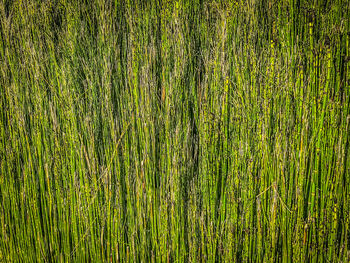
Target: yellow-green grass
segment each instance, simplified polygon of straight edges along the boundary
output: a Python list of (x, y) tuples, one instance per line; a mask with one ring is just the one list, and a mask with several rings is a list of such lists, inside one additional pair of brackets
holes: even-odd
[(350, 130), (350, 5), (346, 0), (324, 1), (289, 0), (207, 1), (202, 0), (156, 1), (68, 1), (0, 0), (0, 262), (350, 262), (350, 160), (349, 156)]

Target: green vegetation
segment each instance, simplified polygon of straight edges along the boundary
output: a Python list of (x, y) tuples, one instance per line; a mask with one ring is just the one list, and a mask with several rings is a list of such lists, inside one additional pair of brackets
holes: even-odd
[(216, 1), (212, 0), (136, 1), (0, 0), (0, 262), (350, 262), (350, 5), (347, 0), (321, 1), (279, 0)]

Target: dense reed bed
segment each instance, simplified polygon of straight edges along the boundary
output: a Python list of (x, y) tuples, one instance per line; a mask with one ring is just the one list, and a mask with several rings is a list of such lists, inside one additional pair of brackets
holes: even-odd
[(350, 262), (350, 161), (349, 154), (350, 132), (350, 5), (346, 0), (322, 1), (288, 0), (207, 1), (203, 0), (155, 1), (68, 1), (0, 0), (0, 262)]

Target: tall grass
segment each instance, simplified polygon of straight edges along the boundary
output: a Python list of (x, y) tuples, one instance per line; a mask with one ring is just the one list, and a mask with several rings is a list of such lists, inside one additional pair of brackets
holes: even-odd
[(350, 5), (346, 0), (324, 1), (291, 0), (287, 1), (205, 1), (201, 0), (155, 1), (66, 1), (0, 0), (0, 167), (0, 262), (291, 262), (350, 262), (350, 161), (349, 154), (350, 132)]

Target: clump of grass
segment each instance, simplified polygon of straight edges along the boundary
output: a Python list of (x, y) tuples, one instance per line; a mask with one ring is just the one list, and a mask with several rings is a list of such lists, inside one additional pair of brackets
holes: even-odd
[(0, 1), (0, 66), (0, 261), (9, 262), (120, 262), (203, 262), (281, 261), (286, 262), (346, 262), (350, 260), (349, 198), (350, 82), (350, 38), (349, 3), (339, 0), (331, 2), (285, 1), (141, 1), (4, 1)]

